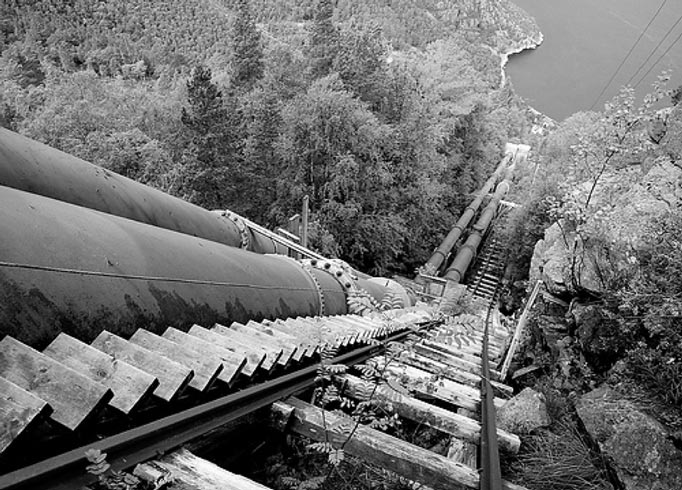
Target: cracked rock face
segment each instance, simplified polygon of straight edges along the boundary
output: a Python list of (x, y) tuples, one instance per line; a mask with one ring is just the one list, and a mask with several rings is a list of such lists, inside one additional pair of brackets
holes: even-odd
[(545, 427), (550, 425), (550, 419), (547, 412), (544, 396), (540, 393), (530, 388), (525, 388), (523, 391), (505, 403), (497, 412), (497, 423), (499, 428), (518, 434), (527, 434), (540, 427)]
[(595, 441), (614, 469), (625, 490), (678, 490), (682, 488), (682, 453), (673, 444), (666, 429), (651, 417), (638, 410), (634, 404), (621, 398), (617, 392), (607, 387), (601, 387), (581, 397), (576, 406), (577, 412), (591, 438)]

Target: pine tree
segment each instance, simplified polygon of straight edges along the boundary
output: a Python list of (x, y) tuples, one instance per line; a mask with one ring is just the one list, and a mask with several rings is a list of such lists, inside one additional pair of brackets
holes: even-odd
[(263, 77), (263, 56), (262, 41), (260, 33), (257, 29), (250, 5), (249, 0), (237, 0), (237, 14), (233, 28), (233, 67), (234, 71), (233, 84), (235, 88), (249, 91), (257, 81)]
[(339, 47), (339, 33), (337, 28), (333, 22), (333, 17), (334, 7), (331, 0), (319, 0), (315, 9), (309, 40), (309, 55), (311, 66), (311, 73), (314, 79), (324, 77), (330, 73)]
[(209, 208), (228, 208), (234, 199), (236, 191), (235, 186), (240, 170), (238, 152), (241, 140), (240, 133), (240, 119), (234, 96), (225, 97), (211, 79), (211, 70), (199, 65), (193, 71), (187, 86), (189, 107), (183, 108), (181, 120), (186, 130), (187, 141), (182, 176), (185, 197), (194, 203)]

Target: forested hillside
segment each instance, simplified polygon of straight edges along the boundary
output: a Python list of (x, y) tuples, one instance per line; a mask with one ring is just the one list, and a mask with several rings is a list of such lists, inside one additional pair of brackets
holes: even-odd
[(302, 196), (310, 194), (313, 216), (313, 244), (325, 253), (341, 256), (367, 272), (410, 271), (422, 263), (499, 157), (505, 141), (524, 134), (528, 128), (526, 109), (501, 80), (499, 51), (510, 50), (538, 30), (512, 3), (479, 1), (421, 2), (414, 1), (374, 2), (312, 0), (308, 2), (252, 0), (196, 1), (9, 0), (0, 5), (0, 119), (3, 125), (75, 155), (208, 208), (229, 208), (272, 227), (299, 211)]

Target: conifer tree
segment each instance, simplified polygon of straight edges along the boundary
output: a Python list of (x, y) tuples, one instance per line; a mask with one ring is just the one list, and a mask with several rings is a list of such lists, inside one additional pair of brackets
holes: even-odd
[(233, 67), (234, 71), (233, 84), (235, 88), (249, 91), (257, 81), (263, 77), (263, 52), (261, 35), (256, 26), (249, 0), (237, 0), (237, 13), (233, 28)]
[(331, 0), (319, 0), (314, 12), (309, 41), (309, 54), (311, 66), (311, 73), (314, 79), (324, 77), (330, 73), (338, 50), (339, 42), (339, 33), (337, 28), (333, 22), (333, 17), (334, 7)]

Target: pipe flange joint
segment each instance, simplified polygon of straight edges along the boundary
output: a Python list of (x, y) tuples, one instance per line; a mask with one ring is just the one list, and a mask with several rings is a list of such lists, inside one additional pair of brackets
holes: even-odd
[(315, 275), (310, 265), (304, 260), (298, 260), (288, 256), (279, 254), (267, 254), (265, 255), (291, 261), (298, 265), (304, 271), (314, 284), (317, 292), (319, 304), (319, 310), (318, 315), (323, 317), (326, 313), (326, 306), (324, 294), (322, 287)]
[(240, 248), (246, 250), (250, 248), (251, 244), (249, 229), (242, 217), (235, 213), (229, 210), (217, 210), (213, 212), (216, 212), (221, 216), (226, 218), (233, 222), (237, 228), (240, 234)]

